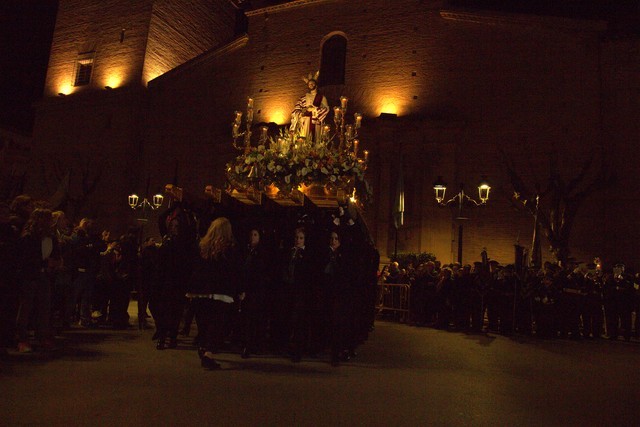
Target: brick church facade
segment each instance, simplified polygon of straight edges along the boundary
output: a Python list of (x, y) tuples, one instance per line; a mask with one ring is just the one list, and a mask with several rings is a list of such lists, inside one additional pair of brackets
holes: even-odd
[[(322, 68), (324, 46), (330, 40), (342, 42), (345, 58), (337, 79), (320, 86), (333, 107), (342, 95), (349, 97), (349, 111), (363, 113), (361, 148), (371, 151), (368, 178), (374, 190), (374, 203), (364, 212), (376, 243), (383, 257), (393, 254), (396, 239), (392, 213), (397, 181), (401, 168), (405, 186), (405, 222), (397, 237), (398, 252), (432, 252), (445, 263), (456, 260), (458, 225), (451, 210), (436, 206), (432, 183), (440, 175), (449, 183), (448, 197), (464, 182), (466, 192), (475, 196), (477, 184), (485, 175), (493, 188), (487, 206), (468, 210), (469, 219), (464, 222), (464, 262), (476, 261), (485, 246), (490, 257), (506, 264), (513, 261), (514, 244), (531, 245), (533, 216), (515, 208), (512, 185), (504, 163), (506, 157), (530, 187), (547, 182), (552, 157), (569, 183), (593, 153), (595, 159), (584, 180), (589, 183), (602, 159), (611, 183), (592, 188), (580, 208), (571, 236), (572, 256), (585, 262), (598, 255), (612, 262), (638, 264), (636, 242), (640, 229), (635, 213), (640, 211), (640, 190), (635, 168), (638, 158), (640, 74), (639, 45), (635, 37), (613, 37), (605, 20), (465, 9), (437, 0), (301, 0), (237, 9), (238, 3), (220, 0), (176, 1), (60, 1), (43, 100), (38, 103), (33, 138), (33, 175), (28, 178), (29, 191), (38, 197), (53, 193), (64, 178), (60, 171), (70, 169), (69, 192), (82, 201), (75, 214), (98, 216), (108, 227), (120, 232), (137, 217), (126, 204), (129, 192), (155, 193), (177, 178), (179, 185), (198, 194), (208, 184), (223, 188), (225, 164), (236, 155), (230, 135), (234, 110), (243, 110), (248, 95), (254, 98), (255, 123), (286, 124), (295, 101), (306, 91), (300, 76)], [(550, 259), (546, 243), (543, 238), (543, 258)]]

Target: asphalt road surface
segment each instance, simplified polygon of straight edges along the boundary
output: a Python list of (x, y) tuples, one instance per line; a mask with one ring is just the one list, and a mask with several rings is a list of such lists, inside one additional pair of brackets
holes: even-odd
[(636, 342), (541, 340), (529, 338), (463, 334), (378, 321), (375, 330), (352, 361), (333, 368), (325, 356), (295, 364), (284, 358), (264, 354), (243, 360), (234, 351), (217, 354), (223, 370), (204, 371), (189, 338), (181, 338), (178, 349), (158, 351), (151, 340), (152, 331), (127, 330), (123, 331), (73, 329), (57, 340), (58, 348), (51, 353), (11, 354), (0, 363), (0, 425), (129, 426), (166, 425), (259, 426), (384, 426), (444, 425), (551, 426), (561, 425), (602, 426), (640, 425), (640, 344)]

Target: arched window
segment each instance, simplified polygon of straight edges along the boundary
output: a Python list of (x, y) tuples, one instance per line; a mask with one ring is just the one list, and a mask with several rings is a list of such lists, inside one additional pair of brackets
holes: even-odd
[(319, 86), (336, 85), (345, 83), (346, 52), (347, 40), (343, 35), (333, 35), (324, 42), (322, 46), (322, 55), (319, 79)]

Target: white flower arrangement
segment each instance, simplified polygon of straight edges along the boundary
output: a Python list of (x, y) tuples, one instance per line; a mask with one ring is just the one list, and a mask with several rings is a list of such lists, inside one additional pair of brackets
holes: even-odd
[(283, 192), (288, 193), (304, 184), (305, 186), (317, 185), (324, 186), (329, 185), (350, 191), (355, 187), (365, 188), (369, 192), (369, 187), (365, 180), (364, 176), (366, 165), (362, 159), (357, 159), (352, 152), (332, 150), (320, 145), (313, 147), (309, 144), (294, 144), (287, 140), (289, 147), (284, 147), (281, 138), (277, 143), (272, 140), (270, 146), (261, 145), (251, 147), (233, 161), (227, 164), (227, 179), (231, 187), (237, 188), (242, 190), (252, 186), (256, 189), (263, 190), (272, 185), (276, 187)]

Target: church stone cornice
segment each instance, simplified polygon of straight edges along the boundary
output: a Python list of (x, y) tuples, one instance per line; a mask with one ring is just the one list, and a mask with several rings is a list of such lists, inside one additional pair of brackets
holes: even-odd
[(439, 14), (443, 19), (462, 22), (493, 26), (506, 26), (522, 28), (528, 28), (557, 31), (574, 32), (603, 32), (607, 30), (607, 22), (600, 20), (595, 20), (564, 18), (560, 17), (517, 14), (508, 14), (483, 11), (477, 11), (450, 9), (442, 9)]
[(334, 2), (337, 0), (299, 0), (272, 6), (256, 9), (257, 10), (246, 11), (245, 15), (249, 17), (266, 14), (279, 12), (306, 6), (314, 4), (318, 4), (325, 3)]

